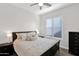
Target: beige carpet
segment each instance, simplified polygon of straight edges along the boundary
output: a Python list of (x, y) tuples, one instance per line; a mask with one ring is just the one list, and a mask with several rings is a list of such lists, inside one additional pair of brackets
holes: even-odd
[(75, 56), (71, 54), (70, 54), (67, 49), (60, 48), (59, 51), (58, 50), (55, 56)]

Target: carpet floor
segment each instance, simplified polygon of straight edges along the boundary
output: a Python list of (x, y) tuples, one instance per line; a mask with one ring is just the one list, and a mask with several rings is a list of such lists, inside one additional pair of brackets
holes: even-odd
[(75, 56), (71, 54), (70, 54), (67, 49), (60, 48), (57, 52), (55, 56)]

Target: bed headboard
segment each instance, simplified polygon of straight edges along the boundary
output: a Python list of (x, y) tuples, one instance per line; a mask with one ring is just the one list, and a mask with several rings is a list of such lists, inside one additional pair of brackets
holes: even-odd
[(21, 31), (19, 32), (12, 32), (13, 42), (15, 42), (13, 41), (17, 39), (17, 37), (16, 33), (27, 33), (34, 32), (38, 33), (35, 31)]

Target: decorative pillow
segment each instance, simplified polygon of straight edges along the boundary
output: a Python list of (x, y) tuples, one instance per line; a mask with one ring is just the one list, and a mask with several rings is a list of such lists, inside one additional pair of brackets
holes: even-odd
[(32, 36), (31, 33), (28, 33), (27, 36), (27, 41), (31, 41), (32, 40)]
[(17, 38), (18, 39), (22, 40), (22, 38), (21, 34), (17, 33), (16, 32)]
[(38, 39), (38, 35), (34, 35), (36, 36), (32, 36), (32, 40), (37, 40)]
[(16, 33), (17, 37), (17, 39), (20, 39), (25, 41), (29, 41), (36, 40), (38, 37), (36, 33), (37, 32), (31, 32), (29, 33)]
[(31, 41), (37, 39), (36, 37), (36, 33), (35, 32), (31, 32), (27, 34), (27, 40)]
[(23, 40), (27, 40), (27, 33), (21, 33), (22, 39)]
[(27, 33), (16, 33), (17, 37), (17, 39), (24, 40), (28, 39), (27, 38)]

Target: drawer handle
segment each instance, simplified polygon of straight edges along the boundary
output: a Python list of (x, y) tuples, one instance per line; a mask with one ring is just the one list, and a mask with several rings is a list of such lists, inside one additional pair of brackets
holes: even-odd
[(78, 44), (73, 44), (76, 46), (78, 46)]
[(78, 37), (75, 37), (75, 39), (78, 39)]
[(73, 49), (77, 49), (79, 48), (75, 48)]
[(73, 35), (77, 35), (79, 34), (75, 34)]
[(75, 41), (73, 42), (77, 42), (79, 41)]

